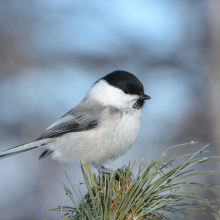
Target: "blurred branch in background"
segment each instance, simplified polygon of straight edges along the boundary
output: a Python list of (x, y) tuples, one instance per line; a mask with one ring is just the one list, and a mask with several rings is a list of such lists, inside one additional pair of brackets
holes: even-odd
[(220, 3), (218, 0), (214, 0), (210, 2), (210, 41), (211, 63), (211, 70), (208, 75), (209, 79), (209, 85), (210, 91), (209, 96), (212, 118), (212, 128), (213, 140), (214, 140), (217, 147), (216, 148), (216, 152), (219, 156), (220, 154), (220, 12), (219, 14), (220, 8)]
[[(210, 11), (210, 44), (210, 48), (211, 58), (210, 56), (211, 64), (211, 69), (208, 76), (209, 86), (209, 96), (211, 113), (212, 117), (211, 116), (212, 130), (211, 128), (213, 144), (215, 145), (215, 149), (216, 155), (220, 155), (220, 12), (219, 14), (220, 8), (220, 2), (217, 0), (212, 0), (209, 7)], [(220, 166), (217, 167), (220, 168)]]

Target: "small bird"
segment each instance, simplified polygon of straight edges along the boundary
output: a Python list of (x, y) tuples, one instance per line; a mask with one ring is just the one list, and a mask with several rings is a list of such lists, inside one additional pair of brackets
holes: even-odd
[(109, 74), (95, 82), (84, 98), (79, 104), (64, 115), (50, 126), (41, 134), (39, 138), (32, 142), (8, 149), (0, 153), (0, 159), (13, 155), (38, 148), (45, 148), (45, 151), (40, 155), (39, 160), (51, 155), (53, 159), (60, 162), (78, 163), (87, 163), (91, 164), (101, 172), (110, 172), (103, 165), (110, 163), (127, 152), (133, 144), (138, 135), (140, 128), (140, 121), (145, 100), (150, 99), (150, 96), (144, 94), (144, 87), (138, 78), (129, 72), (118, 70)]

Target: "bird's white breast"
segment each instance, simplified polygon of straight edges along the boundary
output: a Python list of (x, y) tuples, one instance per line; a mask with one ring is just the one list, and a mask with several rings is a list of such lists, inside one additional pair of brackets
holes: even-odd
[(87, 131), (75, 132), (70, 132), (55, 140), (54, 152), (53, 156), (56, 160), (74, 163), (79, 163), (80, 159), (84, 164), (86, 162), (91, 163), (95, 163), (99, 165), (103, 165), (109, 163), (124, 154), (133, 144), (139, 132), (140, 128), (140, 121), (142, 110), (133, 110), (130, 112), (120, 112), (112, 116), (107, 118), (102, 124), (95, 128)]

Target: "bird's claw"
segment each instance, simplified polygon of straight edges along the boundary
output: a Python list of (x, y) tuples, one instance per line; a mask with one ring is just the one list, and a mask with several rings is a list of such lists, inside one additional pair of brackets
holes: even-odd
[(93, 163), (92, 165), (97, 169), (100, 174), (104, 174), (109, 173), (107, 174), (111, 173), (111, 169), (107, 168), (106, 168), (103, 166), (98, 165)]

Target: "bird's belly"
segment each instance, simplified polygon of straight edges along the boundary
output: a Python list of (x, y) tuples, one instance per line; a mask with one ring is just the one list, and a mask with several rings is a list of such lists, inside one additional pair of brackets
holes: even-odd
[(90, 163), (94, 163), (99, 165), (103, 165), (111, 162), (126, 153), (128, 149), (132, 146), (139, 132), (140, 128), (140, 117), (135, 117), (128, 114), (122, 115), (120, 119), (114, 120), (109, 120), (104, 123), (96, 128), (88, 131), (75, 132), (69, 133), (60, 138), (56, 141), (54, 153), (53, 157), (60, 161), (75, 163), (79, 163), (80, 161)]
[(120, 122), (116, 124), (111, 126), (111, 131), (106, 134), (105, 133), (105, 138), (102, 142), (102, 146), (99, 147), (103, 150), (102, 155), (101, 157), (100, 155), (100, 159), (97, 163), (101, 165), (102, 164), (106, 164), (111, 162), (126, 153), (128, 149), (132, 146), (135, 140), (136, 139), (140, 129), (140, 122), (135, 121), (127, 115), (125, 117), (124, 115)]

